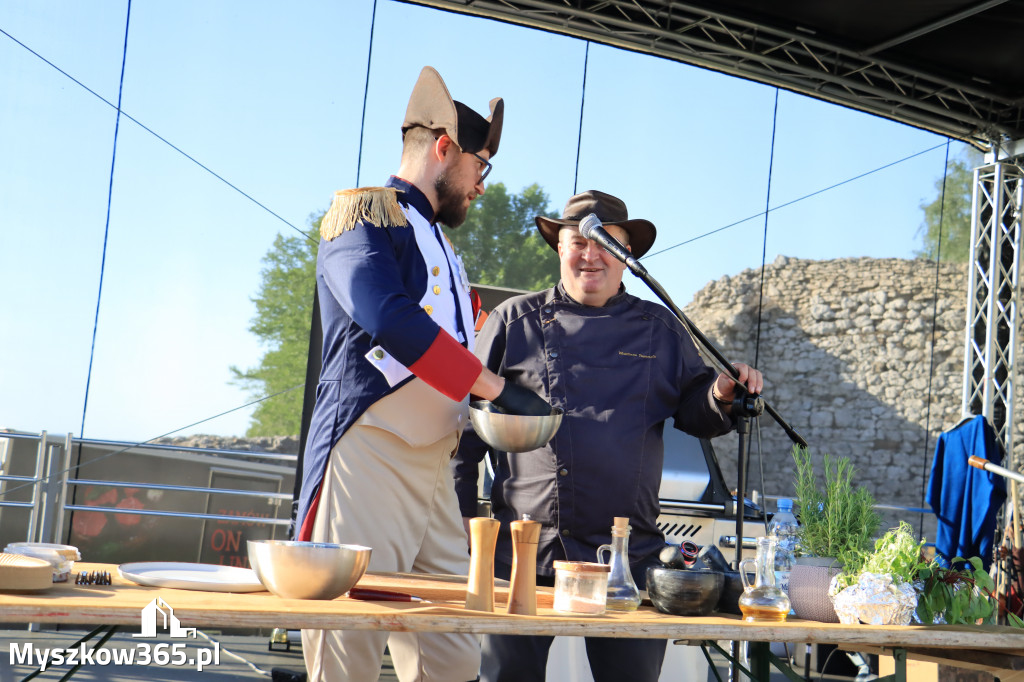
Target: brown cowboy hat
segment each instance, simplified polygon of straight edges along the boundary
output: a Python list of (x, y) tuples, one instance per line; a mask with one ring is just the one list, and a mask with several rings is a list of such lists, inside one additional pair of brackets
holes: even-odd
[(431, 129), (443, 129), (462, 151), (473, 154), (487, 148), (492, 159), (497, 152), (503, 125), (503, 99), (497, 98), (490, 100), (490, 116), (485, 118), (462, 103), (452, 99), (444, 82), (434, 67), (424, 66), (411, 94), (402, 128), (403, 136), (410, 128), (419, 126)]
[(629, 244), (633, 257), (640, 258), (650, 249), (656, 239), (656, 229), (652, 222), (642, 219), (629, 219), (625, 203), (620, 199), (609, 194), (594, 190), (589, 190), (569, 198), (560, 219), (549, 218), (542, 216), (534, 217), (538, 230), (550, 246), (557, 251), (558, 237), (561, 228), (578, 226), (581, 220), (591, 213), (595, 214), (604, 226), (613, 225), (626, 230), (629, 235)]

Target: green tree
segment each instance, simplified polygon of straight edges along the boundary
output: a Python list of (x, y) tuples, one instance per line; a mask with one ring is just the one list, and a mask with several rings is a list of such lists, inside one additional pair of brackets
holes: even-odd
[[(980, 159), (969, 153), (967, 159), (955, 158), (947, 162), (946, 175), (935, 182), (936, 195), (933, 201), (919, 205), (924, 213), (924, 221), (918, 231), (922, 238), (923, 248), (915, 256), (934, 260), (938, 254), (944, 262), (965, 262), (969, 259), (971, 235), (971, 210), (973, 186), (973, 167), (980, 163)], [(943, 202), (943, 190), (945, 186), (945, 198)]]
[(315, 269), (322, 213), (314, 218), (306, 236), (296, 235), (287, 238), (279, 234), (262, 260), (261, 281), (258, 293), (252, 299), (256, 306), (256, 314), (248, 329), (268, 348), (256, 367), (243, 371), (232, 365), (233, 382), (246, 388), (254, 399), (281, 393), (257, 404), (246, 433), (247, 437), (296, 435), (300, 433), (303, 394), (315, 282)]
[[(244, 387), (255, 400), (270, 395), (276, 396), (258, 403), (246, 433), (247, 437), (290, 435), (300, 434), (304, 382), (308, 350), (320, 222), (323, 217), (322, 213), (312, 216), (308, 235), (278, 236), (262, 261), (261, 284), (253, 300), (257, 309), (249, 328), (267, 349), (256, 367), (244, 370), (231, 366), (232, 382)], [(558, 260), (536, 230), (533, 216), (548, 213), (548, 196), (534, 183), (519, 195), (509, 194), (502, 183), (488, 186), (487, 191), (472, 203), (463, 227), (448, 231), (456, 250), (463, 258), (472, 283), (535, 290), (552, 286), (558, 279)]]
[(559, 279), (559, 263), (554, 253), (538, 232), (534, 220), (537, 215), (557, 216), (550, 213), (548, 196), (536, 183), (525, 188), (520, 195), (510, 194), (502, 182), (487, 186), (486, 192), (474, 200), (463, 225), (455, 229), (446, 229), (446, 233), (463, 259), (471, 282), (478, 284), (535, 291), (553, 286)]

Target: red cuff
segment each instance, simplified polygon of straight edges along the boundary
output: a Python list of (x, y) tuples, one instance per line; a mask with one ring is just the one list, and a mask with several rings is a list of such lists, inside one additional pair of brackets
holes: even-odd
[(298, 532), (296, 540), (301, 541), (310, 541), (312, 537), (313, 526), (320, 501), (320, 497), (323, 487), (322, 482), (310, 504), (309, 508)]
[(468, 395), (472, 386), (482, 371), (482, 362), (444, 330), (440, 330), (436, 338), (426, 351), (409, 369), (412, 373), (449, 398), (455, 401), (460, 401)]

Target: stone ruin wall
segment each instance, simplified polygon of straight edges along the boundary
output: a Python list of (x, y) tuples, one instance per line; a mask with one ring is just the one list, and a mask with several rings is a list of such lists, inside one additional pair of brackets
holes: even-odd
[[(809, 443), (818, 477), (823, 477), (823, 454), (849, 457), (856, 469), (856, 481), (868, 488), (879, 504), (924, 508), (924, 492), (938, 435), (960, 423), (961, 415), (968, 270), (966, 264), (943, 264), (937, 269), (934, 261), (859, 258), (818, 261), (781, 257), (765, 268), (758, 365), (765, 375), (765, 397), (782, 417)], [(683, 311), (733, 362), (754, 362), (757, 339), (761, 269), (752, 269), (708, 284)], [(767, 413), (753, 427), (748, 488), (786, 497), (794, 493), (795, 468), (790, 454), (792, 442)], [(737, 435), (730, 434), (713, 441), (729, 487), (736, 486)], [(902, 517), (934, 539), (934, 518), (917, 514), (889, 512), (883, 514), (884, 527), (894, 526)], [(761, 437), (759, 462), (757, 435)]]
[(269, 436), (251, 438), (204, 435), (195, 435), (182, 437), (166, 437), (155, 440), (154, 443), (180, 446), (185, 447), (219, 449), (260, 453), (283, 454), (298, 454), (299, 436)]

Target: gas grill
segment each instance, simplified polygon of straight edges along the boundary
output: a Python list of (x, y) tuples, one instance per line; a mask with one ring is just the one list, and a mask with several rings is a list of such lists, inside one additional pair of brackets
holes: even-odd
[[(661, 512), (658, 518), (658, 526), (665, 534), (667, 542), (675, 544), (688, 540), (702, 547), (714, 543), (730, 562), (735, 556), (736, 516), (735, 499), (724, 479), (717, 457), (710, 440), (693, 437), (676, 429), (667, 422), (664, 435), (665, 449), (663, 476), (659, 496)], [(756, 537), (765, 535), (767, 519), (763, 511), (748, 500), (744, 502), (744, 557), (749, 552), (752, 558)]]

